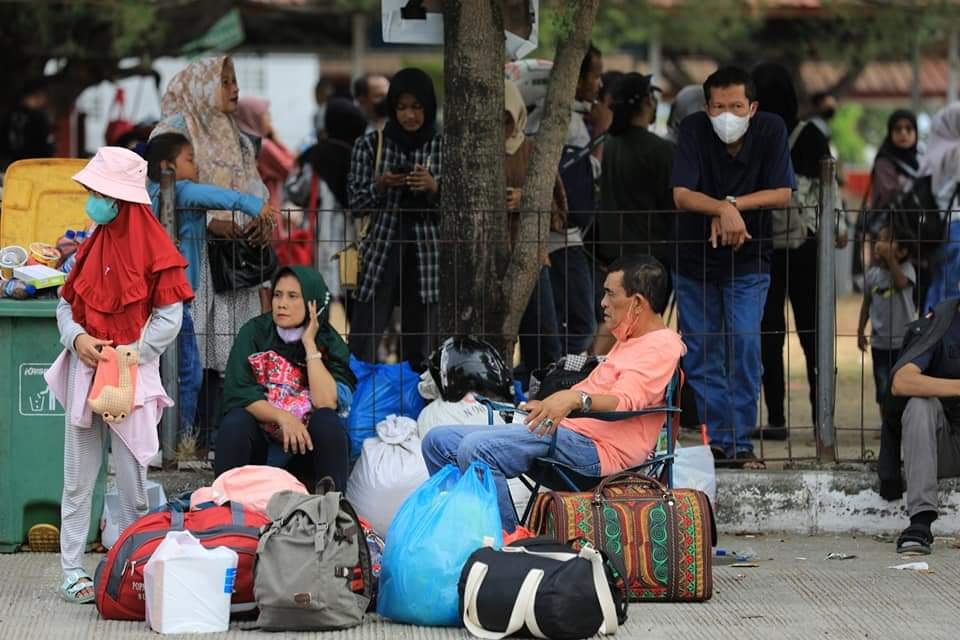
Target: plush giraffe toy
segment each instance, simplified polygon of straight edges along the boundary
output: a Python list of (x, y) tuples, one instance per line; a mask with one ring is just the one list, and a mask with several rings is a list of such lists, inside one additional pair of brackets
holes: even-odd
[(132, 413), (135, 398), (136, 368), (139, 358), (138, 351), (130, 347), (123, 347), (116, 349), (104, 347), (102, 353), (107, 356), (107, 361), (99, 363), (88, 403), (94, 412), (102, 416), (104, 421), (111, 424), (122, 422)]

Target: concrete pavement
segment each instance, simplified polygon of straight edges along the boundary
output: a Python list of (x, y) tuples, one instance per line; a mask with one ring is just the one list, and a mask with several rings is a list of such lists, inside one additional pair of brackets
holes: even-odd
[[(929, 559), (930, 573), (891, 570), (888, 566), (918, 559), (897, 558), (892, 545), (866, 537), (785, 537), (767, 534), (755, 537), (721, 536), (720, 547), (741, 551), (749, 547), (755, 552), (755, 568), (715, 566), (715, 597), (705, 604), (631, 604), (628, 623), (617, 636), (623, 638), (691, 638), (740, 640), (778, 638), (891, 639), (953, 640), (960, 636), (960, 549), (952, 548), (953, 541), (938, 540)], [(0, 639), (66, 638), (128, 639), (157, 637), (144, 623), (100, 621), (93, 606), (71, 605), (60, 600), (54, 588), (60, 579), (56, 555), (24, 553), (0, 556)], [(388, 638), (469, 638), (461, 629), (432, 629), (395, 625), (370, 616), (363, 626), (348, 631), (319, 634), (265, 634), (250, 630), (252, 623), (234, 623), (229, 633), (209, 637), (256, 638), (316, 637), (357, 640)], [(851, 560), (825, 560), (830, 551), (857, 555)], [(91, 555), (87, 558), (91, 572), (100, 557)]]

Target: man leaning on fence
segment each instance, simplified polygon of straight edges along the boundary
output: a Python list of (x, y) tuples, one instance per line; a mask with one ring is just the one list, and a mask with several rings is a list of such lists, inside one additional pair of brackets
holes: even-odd
[(683, 363), (697, 400), (699, 413), (707, 424), (715, 457), (728, 465), (759, 468), (749, 436), (757, 423), (757, 407), (761, 380), (760, 325), (770, 280), (771, 221), (768, 209), (787, 207), (795, 183), (785, 123), (779, 116), (759, 112), (752, 77), (739, 67), (724, 67), (712, 74), (703, 84), (707, 111), (695, 113), (682, 121), (672, 175), (674, 201), (681, 214), (676, 281), (680, 329), (689, 351)]

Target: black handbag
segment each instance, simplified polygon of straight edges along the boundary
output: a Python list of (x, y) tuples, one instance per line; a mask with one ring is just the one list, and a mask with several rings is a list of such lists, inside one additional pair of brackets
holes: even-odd
[(215, 293), (220, 293), (253, 287), (272, 279), (279, 269), (278, 257), (272, 246), (258, 246), (245, 239), (240, 240), (214, 237), (209, 237), (207, 243), (212, 282)]
[(605, 554), (586, 544), (579, 552), (551, 538), (541, 537), (521, 540), (499, 550), (484, 546), (470, 555), (458, 580), (462, 619), (467, 630), (475, 636), (495, 640), (515, 634), (559, 640), (572, 640), (600, 635), (613, 635), (627, 619), (627, 600), (623, 570), (617, 569)]
[(574, 385), (586, 379), (589, 375), (600, 363), (600, 359), (595, 356), (573, 356), (565, 356), (565, 357), (543, 369), (532, 372), (531, 377), (531, 392), (534, 386), (533, 381), (537, 382), (536, 391), (532, 393), (535, 400), (543, 400), (558, 391), (570, 389)]

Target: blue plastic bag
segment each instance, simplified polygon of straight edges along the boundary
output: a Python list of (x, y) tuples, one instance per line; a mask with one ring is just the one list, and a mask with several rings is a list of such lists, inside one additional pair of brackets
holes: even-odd
[(404, 416), (416, 420), (425, 405), (425, 401), (420, 395), (418, 389), (419, 377), (407, 361), (397, 364), (371, 364), (350, 356), (350, 366), (357, 379), (357, 385), (353, 395), (352, 403), (347, 421), (351, 455), (354, 459), (360, 455), (364, 440), (375, 436), (376, 425), (390, 415)]
[(502, 547), (502, 525), (497, 502), (496, 487), (488, 465), (475, 461), (462, 476), (456, 465), (448, 465), (421, 485), (402, 505), (389, 528), (383, 557), (377, 606), (377, 613), (394, 621), (425, 626), (461, 626), (458, 584), (463, 567), (471, 553), (483, 546), (486, 538), (492, 539), (496, 548)]

